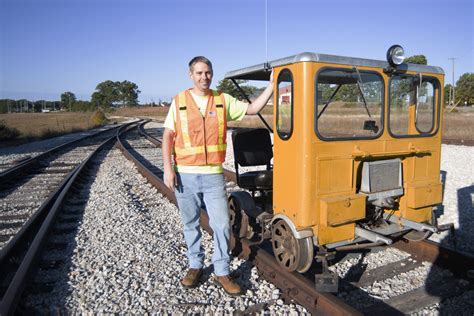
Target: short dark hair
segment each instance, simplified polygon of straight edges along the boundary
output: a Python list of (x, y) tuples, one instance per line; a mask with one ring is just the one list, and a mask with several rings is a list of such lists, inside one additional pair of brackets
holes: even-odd
[(213, 70), (211, 61), (207, 58), (203, 56), (197, 56), (192, 59), (191, 60), (188, 65), (189, 65), (189, 71), (191, 71), (192, 72), (194, 65), (199, 62), (202, 62), (209, 66), (211, 70)]

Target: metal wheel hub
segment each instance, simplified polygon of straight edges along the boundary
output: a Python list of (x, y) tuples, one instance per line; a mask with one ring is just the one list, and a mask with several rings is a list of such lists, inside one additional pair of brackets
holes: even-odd
[(272, 246), (275, 257), (279, 265), (289, 271), (307, 272), (313, 260), (313, 249), (312, 238), (296, 239), (287, 223), (283, 220), (280, 220), (273, 225), (272, 230)]

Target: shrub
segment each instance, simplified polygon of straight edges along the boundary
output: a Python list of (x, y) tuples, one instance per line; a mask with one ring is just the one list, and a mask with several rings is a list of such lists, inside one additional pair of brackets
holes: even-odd
[(91, 118), (92, 125), (95, 127), (103, 125), (106, 123), (107, 123), (107, 119), (103, 111), (101, 110), (100, 110), (95, 111), (95, 112)]
[(0, 121), (0, 140), (4, 141), (7, 140), (11, 140), (17, 138), (21, 134), (16, 128), (12, 128), (8, 127), (4, 121)]

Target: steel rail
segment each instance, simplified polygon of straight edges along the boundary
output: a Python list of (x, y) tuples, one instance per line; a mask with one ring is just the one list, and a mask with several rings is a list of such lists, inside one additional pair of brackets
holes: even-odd
[(42, 153), (24, 160), (20, 162), (20, 163), (1, 172), (0, 173), (0, 183), (3, 184), (13, 179), (27, 170), (33, 167), (37, 166), (41, 159), (45, 158), (50, 155), (58, 151), (68, 147), (86, 139), (94, 137), (100, 134), (108, 132), (119, 127), (120, 126), (114, 127), (100, 131), (94, 133), (68, 142), (57, 146)]
[(447, 269), (454, 273), (457, 276), (461, 278), (472, 279), (474, 278), (474, 256), (470, 254), (440, 244), (430, 240), (416, 241), (400, 240), (391, 246), (404, 251), (410, 253), (423, 261), (428, 261), (433, 263), (440, 267)]
[[(16, 308), (22, 293), (28, 281), (28, 277), (34, 270), (51, 228), (65, 198), (78, 176), (84, 171), (86, 166), (90, 164), (93, 158), (106, 146), (111, 144), (117, 137), (113, 136), (100, 144), (82, 163), (69, 173), (48, 203), (52, 207), (44, 207), (42, 210), (43, 216), (35, 216), (35, 221), (29, 221), (28, 225), (19, 232), (19, 237), (12, 240), (12, 246), (2, 249), (0, 259), (0, 267), (5, 267), (13, 260), (17, 260), (17, 258), (13, 259), (16, 250), (26, 246), (28, 249), (22, 259), (20, 264), (2, 297), (0, 304), (0, 315), (4, 316), (14, 314)], [(117, 133), (119, 133), (133, 122), (119, 127)], [(6, 275), (6, 270), (2, 270)], [(28, 238), (30, 236), (34, 237)]]
[[(318, 292), (314, 287), (314, 283), (298, 273), (286, 271), (279, 266), (273, 256), (264, 250), (250, 246), (247, 240), (241, 238), (240, 243), (242, 247), (240, 253), (242, 257), (251, 261), (259, 270), (263, 277), (281, 289), (284, 296), (288, 301), (293, 301), (303, 306), (312, 314), (325, 315), (361, 315), (361, 313), (355, 309), (331, 294)], [(162, 180), (142, 165), (127, 149), (121, 142), (117, 142), (117, 144), (127, 158), (136, 164), (139, 172), (165, 196), (174, 204), (177, 205), (174, 192), (167, 188)], [(212, 235), (212, 230), (208, 223), (208, 218), (206, 212), (201, 210), (201, 226)], [(155, 138), (157, 147), (162, 143)], [(143, 129), (142, 124), (140, 133), (147, 134)], [(227, 174), (233, 174), (235, 180), (235, 174), (229, 170)]]
[[(449, 270), (457, 276), (461, 278), (474, 279), (474, 256), (470, 254), (462, 252), (429, 240), (419, 241), (410, 241), (401, 239), (389, 247), (395, 247), (401, 250), (409, 253), (418, 258), (419, 260), (432, 262), (438, 266)], [(141, 134), (158, 146), (161, 146), (161, 141), (153, 136), (147, 134), (143, 127), (144, 124), (140, 126)], [(241, 254), (246, 258), (250, 257), (248, 242), (244, 239), (239, 241), (242, 245), (242, 250)], [(281, 288), (282, 284), (275, 284), (279, 281), (275, 276), (274, 269), (270, 267), (267, 279)], [(235, 182), (236, 175), (232, 171), (224, 169), (224, 173), (227, 179)], [(319, 293), (319, 295), (326, 295), (325, 300), (319, 302), (333, 306), (326, 302), (331, 302), (335, 298), (332, 294)], [(303, 298), (300, 297), (297, 301), (313, 302), (313, 300), (308, 296)], [(257, 249), (257, 253), (260, 253), (260, 257), (270, 255), (262, 249)], [(254, 260), (261, 271), (267, 271), (260, 265), (259, 267), (258, 261), (259, 256), (256, 256)], [(201, 224), (206, 224), (207, 217), (202, 216), (201, 220)], [(290, 294), (297, 294), (297, 292), (290, 290)], [(323, 309), (329, 311), (329, 306)], [(300, 279), (304, 276), (297, 274)], [(210, 226), (206, 229), (211, 232)], [(300, 304), (306, 307), (305, 302)], [(313, 310), (311, 307), (307, 310)]]

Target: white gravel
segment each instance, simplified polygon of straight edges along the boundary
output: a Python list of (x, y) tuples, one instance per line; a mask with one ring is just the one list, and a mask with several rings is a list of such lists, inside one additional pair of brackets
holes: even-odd
[(54, 299), (66, 296), (65, 305), (67, 311), (73, 313), (129, 313), (140, 314), (148, 312), (182, 314), (194, 313), (214, 315), (242, 311), (255, 304), (269, 303), (268, 311), (273, 314), (300, 314), (305, 313), (304, 309), (295, 305), (284, 305), (278, 290), (271, 284), (259, 278), (257, 271), (244, 261), (236, 259), (232, 261), (231, 267), (237, 280), (245, 290), (245, 295), (237, 298), (230, 297), (212, 282), (210, 265), (212, 242), (211, 238), (205, 231), (203, 244), (207, 254), (205, 262), (206, 270), (203, 282), (194, 290), (185, 290), (178, 284), (187, 267), (186, 250), (178, 210), (150, 185), (122, 155), (118, 150), (113, 150), (100, 167), (91, 188), (82, 223), (75, 239), (76, 244), (71, 267), (66, 279), (60, 283), (69, 285), (62, 292), (46, 298), (37, 295), (30, 298), (32, 305), (41, 306), (41, 302), (48, 302), (48, 306), (61, 304)]
[[(296, 305), (284, 305), (276, 288), (258, 277), (255, 268), (251, 268), (248, 263), (236, 259), (231, 263), (237, 279), (246, 289), (245, 295), (238, 298), (230, 298), (210, 281), (210, 269), (206, 270), (204, 281), (194, 290), (185, 290), (178, 285), (186, 267), (185, 246), (181, 230), (178, 210), (165, 199), (138, 174), (130, 162), (126, 161), (120, 153), (114, 149), (100, 167), (90, 193), (90, 197), (84, 216), (83, 223), (76, 237), (77, 247), (74, 253), (73, 265), (68, 274), (67, 286), (63, 291), (67, 298), (67, 309), (73, 313), (113, 312), (136, 313), (153, 312), (186, 314), (190, 313), (211, 314), (222, 314), (244, 310), (250, 306), (264, 302), (270, 303), (267, 309), (271, 314), (296, 314), (305, 313), (304, 309)], [(456, 247), (474, 254), (474, 246), (470, 244), (474, 236), (473, 220), (474, 170), (472, 163), (474, 147), (442, 145), (441, 169), (447, 174), (444, 198), (444, 213), (439, 219), (440, 224), (454, 222), (456, 230)], [(430, 268), (425, 264), (413, 273), (368, 286), (364, 290), (371, 295), (383, 299), (410, 289), (403, 284), (421, 282)], [(370, 270), (391, 261), (402, 260), (407, 255), (390, 251), (367, 256), (364, 260)], [(473, 291), (468, 291), (460, 298), (448, 300), (449, 305), (466, 304), (474, 295)], [(211, 238), (204, 232), (204, 246), (206, 250), (206, 265), (210, 266), (211, 250)], [(13, 156), (18, 154), (17, 148), (11, 149), (5, 148), (0, 150), (1, 159), (14, 160)], [(452, 240), (446, 232), (440, 235), (433, 235), (432, 239), (452, 244)], [(233, 170), (231, 138), (229, 134), (228, 160), (226, 166)], [(342, 264), (332, 268), (342, 275), (349, 269)], [(434, 306), (423, 313), (439, 311), (439, 307)], [(349, 302), (359, 298), (343, 295)], [(28, 150), (41, 151), (30, 144)]]
[(449, 231), (439, 234), (435, 234), (429, 239), (447, 244), (461, 250), (474, 254), (474, 215), (474, 147), (470, 146), (448, 145), (442, 145), (441, 168), (441, 179), (445, 178), (444, 201), (443, 200), (444, 212), (438, 219), (439, 224), (454, 223), (455, 227), (455, 244), (453, 241), (453, 236)]

